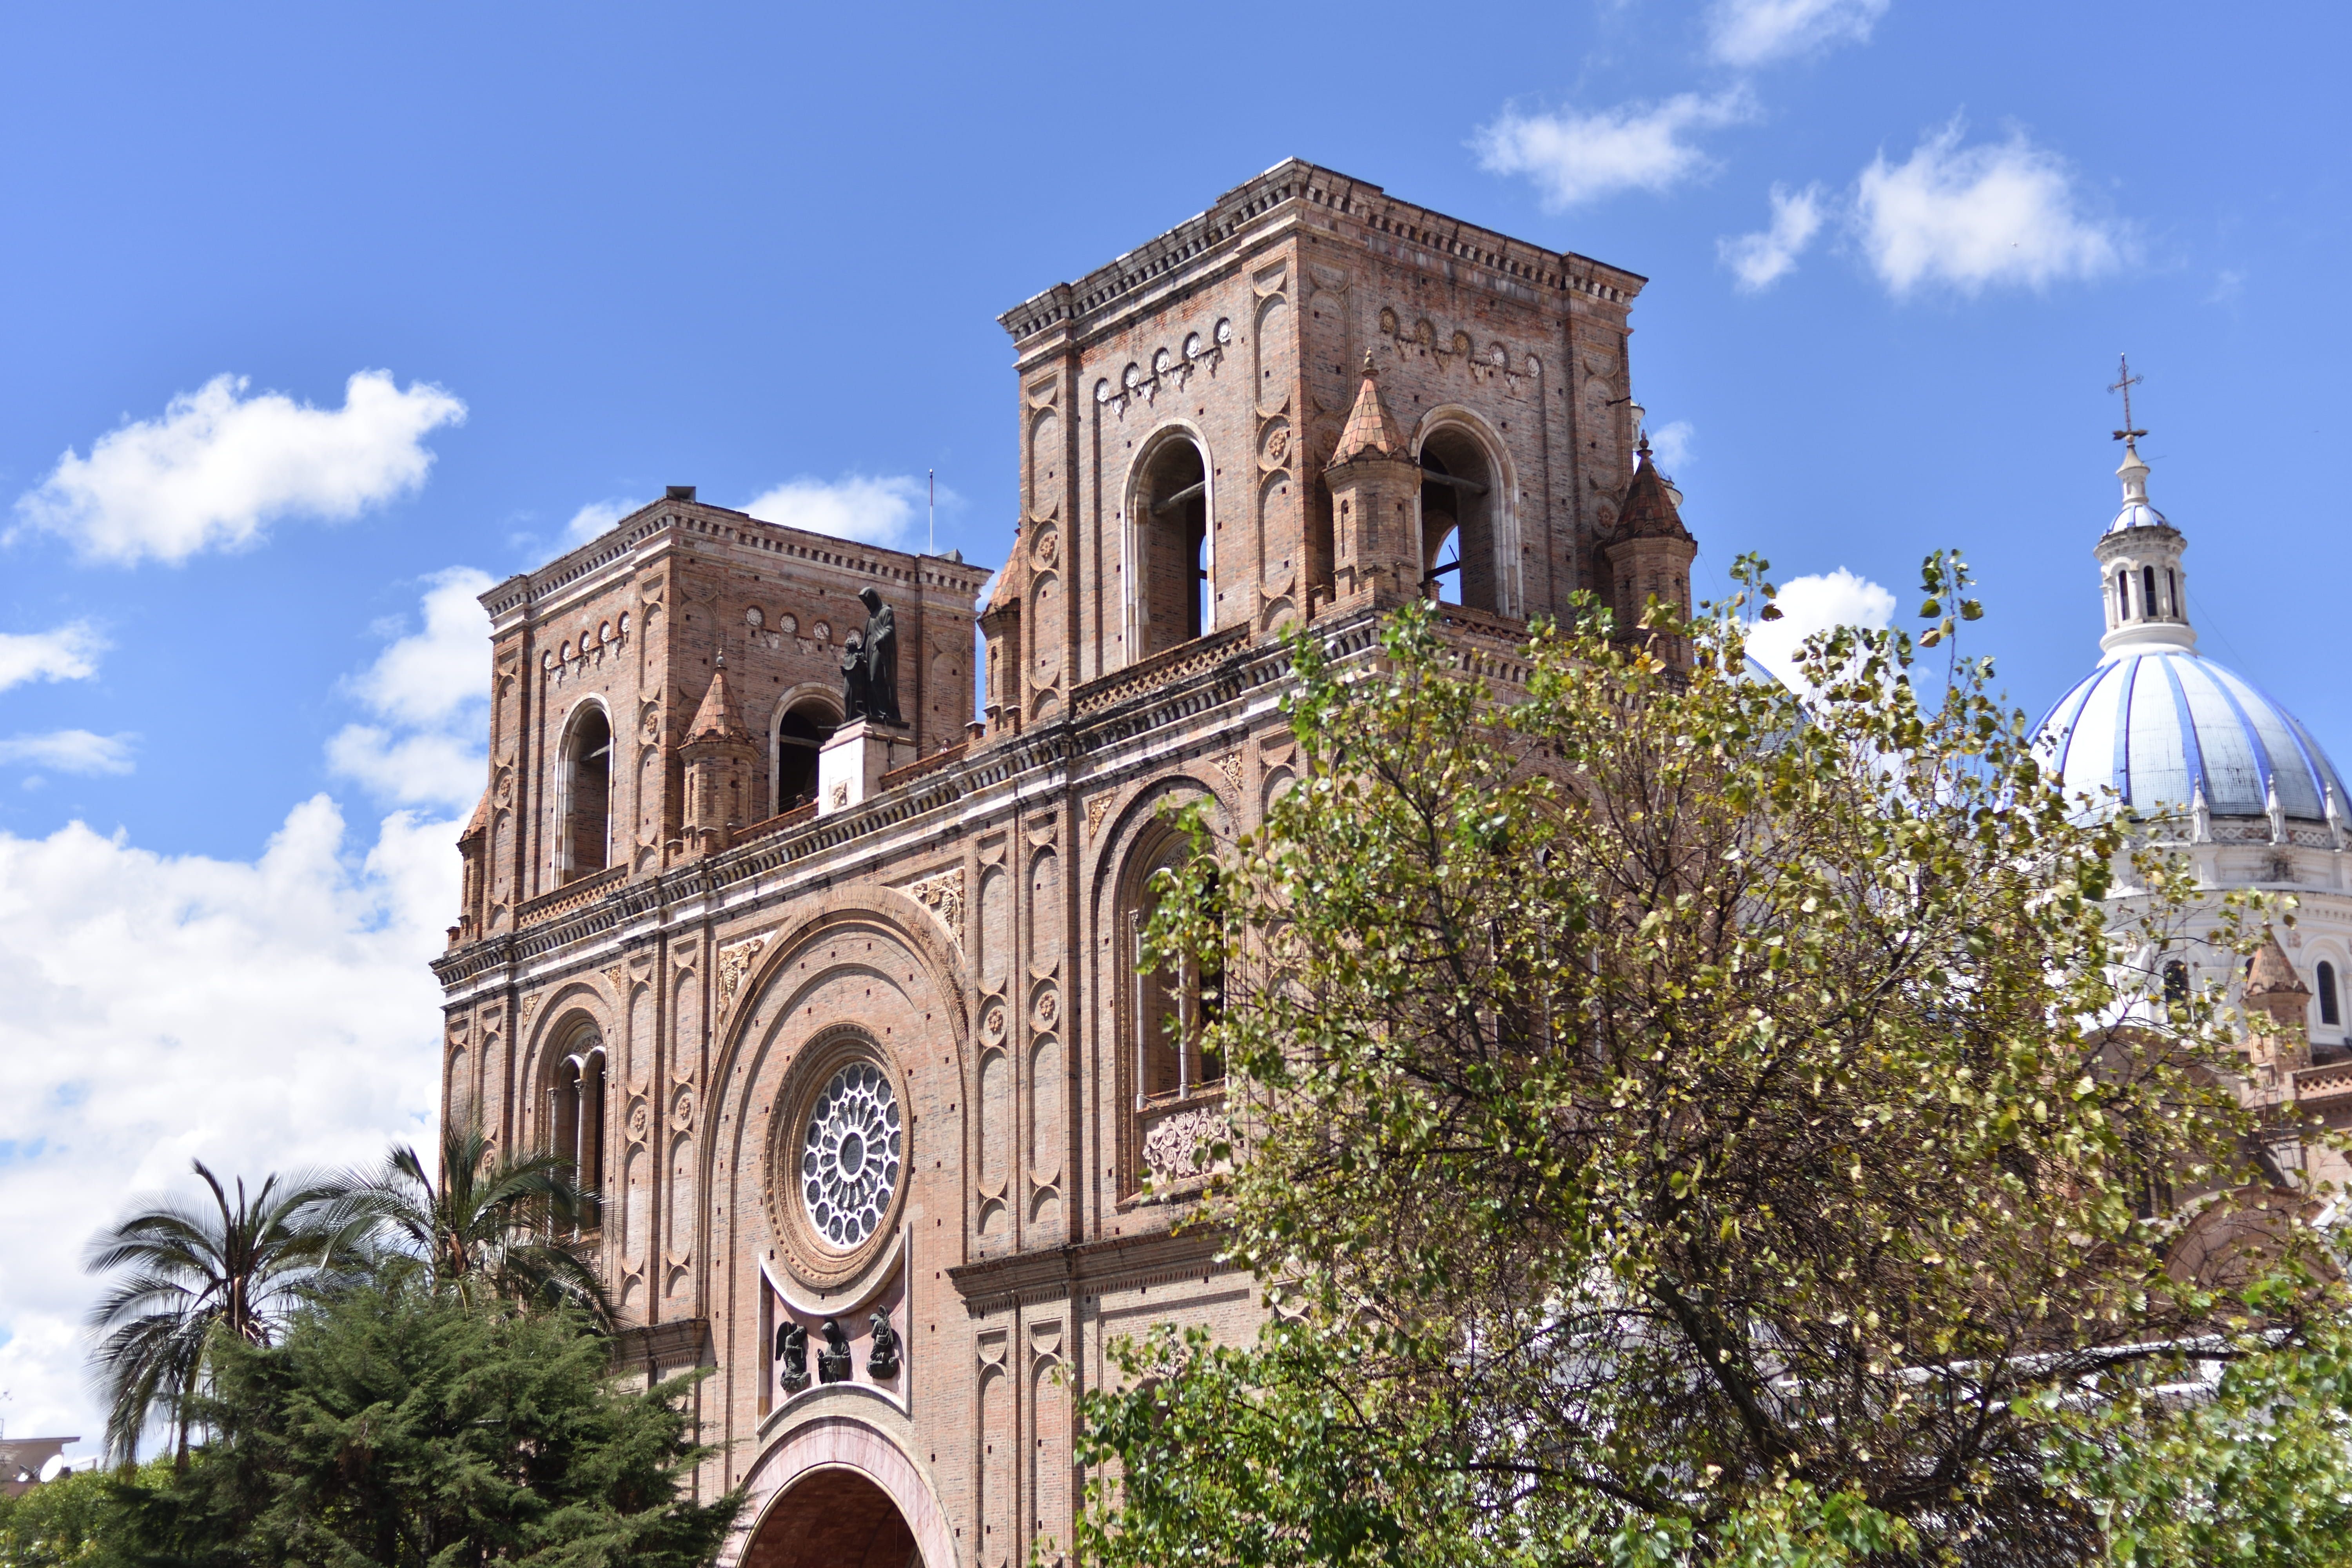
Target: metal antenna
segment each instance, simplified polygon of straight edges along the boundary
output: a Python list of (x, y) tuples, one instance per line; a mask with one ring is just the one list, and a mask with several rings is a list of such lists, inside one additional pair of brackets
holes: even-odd
[(927, 553), (936, 555), (936, 469), (926, 469), (929, 488), (929, 507), (927, 525)]
[(2126, 355), (2119, 354), (2119, 381), (2107, 388), (2111, 392), (2120, 392), (2123, 401), (2125, 427), (2113, 432), (2113, 439), (2128, 440), (2145, 437), (2147, 433), (2144, 428), (2134, 428), (2130, 405), (2130, 389), (2145, 378), (2130, 374)]

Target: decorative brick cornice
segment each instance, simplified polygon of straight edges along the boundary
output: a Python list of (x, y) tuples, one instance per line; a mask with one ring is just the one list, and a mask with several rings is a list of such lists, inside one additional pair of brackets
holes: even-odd
[(1160, 1230), (1040, 1251), (1028, 1251), (950, 1268), (946, 1273), (972, 1317), (985, 1317), (1015, 1306), (1066, 1299), (1086, 1293), (1151, 1288), (1239, 1269), (1219, 1258), (1224, 1232), (1206, 1226), (1180, 1232)]
[(698, 1317), (640, 1326), (622, 1327), (615, 1331), (611, 1341), (610, 1362), (615, 1372), (657, 1376), (661, 1370), (711, 1364), (712, 1339), (709, 1319)]
[(753, 518), (750, 514), (698, 502), (665, 500), (652, 503), (622, 520), (605, 533), (531, 574), (512, 576), (481, 596), (494, 622), (562, 594), (562, 590), (650, 544), (707, 541), (734, 544), (787, 559), (799, 559), (870, 576), (880, 582), (976, 595), (992, 573), (991, 568), (850, 542)]
[[(534, 900), (520, 910), (530, 924), (454, 949), (432, 964), (446, 990), (626, 928), (675, 907), (724, 903), (728, 894), (882, 830), (948, 812), (966, 800), (1025, 780), (1050, 786), (1056, 773), (1069, 777), (1086, 759), (1218, 710), (1289, 677), (1289, 654), (1278, 641), (1252, 642), (1239, 630), (1185, 646), (1076, 689), (1073, 717), (972, 754), (940, 753), (932, 769), (908, 768), (902, 782), (849, 810), (817, 818), (793, 812), (773, 819), (774, 829), (742, 839), (724, 852), (633, 881), (616, 871)], [(1317, 627), (1328, 658), (1341, 659), (1367, 655), (1377, 643), (1379, 616), (1366, 608)], [(1499, 617), (1453, 627), (1481, 672), (1511, 679)]]
[(1193, 269), (1211, 253), (1269, 229), (1297, 210), (1317, 209), (1343, 220), (1372, 247), (1405, 260), (1424, 260), (1484, 268), (1501, 292), (1532, 295), (1536, 291), (1571, 292), (1612, 304), (1629, 303), (1647, 279), (1574, 253), (1554, 252), (1390, 196), (1379, 186), (1292, 158), (1221, 196), (1212, 207), (1078, 279), (1046, 289), (1000, 315), (999, 321), (1018, 344), (1056, 327), (1076, 333), (1164, 279)]

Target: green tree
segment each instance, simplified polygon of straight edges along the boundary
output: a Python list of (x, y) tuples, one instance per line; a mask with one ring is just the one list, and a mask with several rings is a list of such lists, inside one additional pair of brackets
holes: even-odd
[(463, 1568), (480, 1563), (682, 1568), (711, 1561), (742, 1500), (734, 1493), (698, 1502), (689, 1494), (692, 1468), (711, 1451), (693, 1442), (691, 1419), (679, 1408), (699, 1373), (635, 1392), (615, 1386), (608, 1342), (571, 1308), (530, 1311), (418, 1289), (408, 1286), (351, 1291), (302, 1314), (277, 1346), (231, 1345), (220, 1358), (215, 1391), (200, 1407), (214, 1437), (160, 1487), (125, 1489), (138, 1562), (212, 1567)]
[(368, 1236), (381, 1251), (376, 1267), (386, 1274), (416, 1275), (427, 1289), (480, 1304), (496, 1300), (538, 1306), (572, 1305), (599, 1325), (609, 1325), (612, 1312), (588, 1245), (600, 1214), (597, 1195), (575, 1186), (569, 1163), (551, 1152), (499, 1153), (477, 1120), (463, 1119), (444, 1125), (439, 1151), (441, 1177), (436, 1184), (412, 1146), (394, 1146), (378, 1173), (344, 1178), (331, 1187), (330, 1206), (341, 1222)]
[[(15, 1499), (0, 1496), (0, 1568), (130, 1568), (130, 1561), (122, 1552), (124, 1539), (119, 1484), (110, 1477), (96, 1471), (80, 1471), (38, 1485)], [(169, 1470), (159, 1465), (150, 1469)]]
[(347, 1277), (360, 1262), (354, 1237), (323, 1205), (329, 1186), (320, 1180), (267, 1178), (249, 1198), (240, 1177), (233, 1204), (220, 1178), (199, 1160), (192, 1167), (211, 1195), (209, 1206), (169, 1197), (149, 1198), (92, 1240), (85, 1263), (91, 1272), (119, 1274), (89, 1314), (90, 1327), (99, 1336), (94, 1366), (108, 1404), (107, 1447), (116, 1460), (131, 1463), (147, 1425), (159, 1417), (171, 1423), (181, 1455), (188, 1450), (191, 1403), (199, 1393), (217, 1337), (254, 1345), (268, 1343), (295, 1309)]
[[(1498, 704), (1423, 608), (1394, 616), (1374, 658), (1333, 664), (1311, 637), (1294, 640), (1300, 780), (1253, 837), (1203, 851), (1169, 879), (1144, 962), (1188, 959), (1224, 978), (1205, 1045), (1231, 1064), (1238, 1160), (1203, 1209), (1284, 1309), (1255, 1348), (1162, 1336), (1126, 1350), (1124, 1388), (1090, 1396), (1086, 1460), (1099, 1468), (1080, 1548), (1109, 1564), (2067, 1563), (2095, 1560), (2137, 1502), (2085, 1485), (2094, 1458), (2122, 1476), (2140, 1427), (2085, 1412), (2158, 1408), (2192, 1339), (2210, 1360), (2303, 1355), (2336, 1309), (2324, 1267), (2258, 1293), (2174, 1275), (2180, 1197), (2221, 1215), (2254, 1174), (2252, 1125), (2216, 1077), (2231, 1060), (2217, 994), (2171, 1002), (2126, 960), (2178, 931), (2187, 879), (2040, 772), (2024, 718), (1994, 700), (1990, 663), (1948, 651), (1931, 680), (1919, 658), (1979, 615), (1957, 557), (1927, 563), (1924, 633), (1839, 631), (1807, 645), (1803, 695), (1745, 676), (1739, 607), (1618, 637), (1603, 615), (1532, 631), (1524, 700)], [(2292, 1206), (2260, 1212), (2250, 1270), (2290, 1279), (2317, 1247)], [(2101, 900), (2124, 866), (2150, 896), (2126, 930)], [(1689, 630), (1696, 668), (1669, 669), (1642, 633)]]

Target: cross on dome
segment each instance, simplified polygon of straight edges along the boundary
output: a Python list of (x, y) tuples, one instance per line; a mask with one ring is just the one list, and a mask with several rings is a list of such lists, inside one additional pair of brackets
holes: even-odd
[(2108, 391), (2120, 393), (2123, 400), (2124, 427), (2114, 432), (2114, 439), (2126, 441), (2129, 445), (2147, 433), (2145, 429), (2134, 428), (2130, 405), (2130, 388), (2145, 379), (2129, 372), (2127, 355), (2119, 353), (2119, 380), (2108, 387)]

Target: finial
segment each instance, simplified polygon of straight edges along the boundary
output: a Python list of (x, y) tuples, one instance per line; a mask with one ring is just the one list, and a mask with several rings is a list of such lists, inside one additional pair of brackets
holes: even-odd
[(723, 670), (724, 667), (723, 648), (715, 654), (714, 668)]
[(1362, 374), (1368, 378), (1375, 378), (1377, 374), (1373, 350), (1368, 347), (1365, 351), (1362, 366)]
[(2119, 353), (2119, 381), (2109, 386), (2108, 391), (2120, 393), (2123, 400), (2124, 427), (2113, 433), (2113, 439), (2126, 441), (2128, 449), (2137, 439), (2148, 434), (2144, 428), (2134, 428), (2130, 405), (2130, 389), (2145, 378), (2130, 374), (2128, 367), (2127, 355)]
[(1639, 456), (1645, 460), (1651, 460), (1652, 450), (1645, 427), (1640, 431), (1636, 449)]

